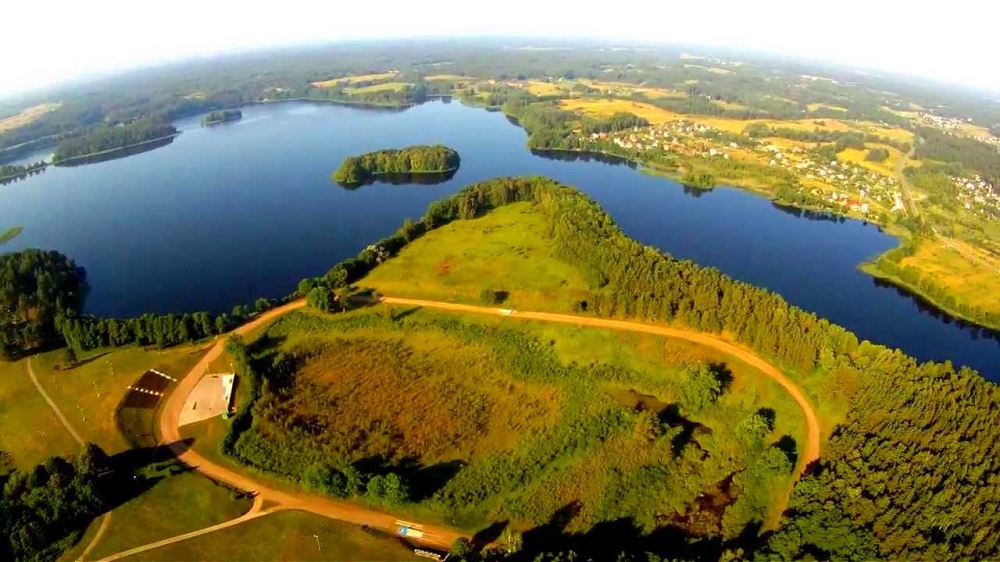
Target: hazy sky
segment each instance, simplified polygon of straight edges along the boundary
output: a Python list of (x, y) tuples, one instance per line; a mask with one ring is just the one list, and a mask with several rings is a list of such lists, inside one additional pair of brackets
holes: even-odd
[(128, 68), (197, 55), (268, 46), (370, 38), (405, 38), (435, 36), (508, 35), (686, 43), (754, 49), (931, 77), (1000, 92), (1000, 42), (995, 25), (1000, 9), (987, 0), (920, 2), (889, 0), (841, 0), (822, 2), (778, 0), (751, 1), (743, 0), (611, 0), (474, 2), (469, 0), (270, 1), (250, 0), (128, 0), (8, 0), (2, 9), (4, 28), (0, 36), (0, 95), (27, 90), (82, 74)]

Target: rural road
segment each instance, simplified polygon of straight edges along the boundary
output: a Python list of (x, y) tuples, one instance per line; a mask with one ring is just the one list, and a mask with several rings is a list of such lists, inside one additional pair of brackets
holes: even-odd
[(259, 496), (254, 499), (252, 507), (247, 513), (239, 517), (211, 526), (130, 549), (103, 558), (98, 562), (110, 562), (159, 548), (237, 525), (256, 518), (284, 509), (282, 505), (263, 510), (263, 499)]
[[(181, 379), (167, 398), (160, 415), (159, 428), (161, 442), (168, 443), (179, 460), (211, 478), (255, 494), (261, 501), (268, 500), (288, 509), (297, 509), (334, 519), (396, 533), (397, 517), (351, 503), (300, 492), (289, 492), (273, 488), (256, 481), (250, 476), (214, 463), (183, 444), (178, 427), (179, 414), (189, 393), (208, 370), (209, 365), (223, 352), (224, 339), (220, 337), (201, 360)], [(734, 356), (759, 370), (782, 386), (802, 410), (807, 426), (807, 438), (795, 471), (795, 478), (800, 477), (806, 466), (820, 456), (820, 426), (814, 410), (802, 391), (777, 369), (745, 348), (710, 334), (642, 323), (554, 313), (528, 312), (505, 313), (497, 308), (393, 297), (380, 297), (382, 303), (506, 317), (517, 319), (534, 320), (649, 334), (681, 339), (704, 345)], [(425, 534), (425, 543), (447, 550), (455, 539), (467, 535), (459, 531), (441, 526), (418, 525)], [(288, 312), (305, 306), (305, 301), (301, 299), (266, 312), (231, 333), (243, 335)]]

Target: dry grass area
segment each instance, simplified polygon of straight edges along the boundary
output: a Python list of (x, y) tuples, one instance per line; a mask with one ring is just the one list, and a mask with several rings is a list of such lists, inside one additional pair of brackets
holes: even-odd
[[(396, 459), (416, 458), (427, 464), (455, 459), (474, 459), (491, 452), (513, 449), (525, 436), (538, 435), (556, 423), (560, 400), (558, 391), (517, 381), (493, 361), (494, 351), (488, 345), (471, 344), (445, 334), (417, 329), (400, 334), (363, 330), (348, 332), (346, 337), (322, 344), (296, 375), (290, 399), (278, 403), (272, 420), (309, 420), (309, 425), (324, 431), (314, 439), (331, 445), (344, 460), (355, 461), (372, 456)], [(393, 400), (398, 407), (385, 407)]]
[(422, 77), (426, 81), (458, 81), (473, 80), (474, 78), (467, 76), (458, 75), (452, 74), (438, 74), (436, 75), (430, 75)]
[(818, 103), (812, 103), (807, 105), (808, 112), (814, 112), (823, 109), (837, 111), (846, 113), (848, 110), (845, 108), (840, 107), (826, 104)]
[(531, 94), (538, 96), (549, 96), (558, 95), (566, 91), (559, 85), (548, 82), (535, 80), (531, 80), (526, 83), (525, 88)]
[(901, 260), (901, 266), (915, 268), (922, 277), (933, 280), (934, 284), (945, 288), (959, 302), (985, 310), (1000, 313), (1000, 293), (997, 288), (1000, 287), (1000, 261), (981, 250), (958, 240), (946, 240), (922, 240), (914, 254)]
[(344, 92), (352, 95), (369, 93), (386, 90), (401, 91), (410, 84), (403, 82), (389, 82), (360, 87), (345, 87)]
[(618, 96), (630, 96), (637, 93), (640, 93), (652, 99), (671, 98), (687, 98), (687, 93), (672, 89), (650, 86), (639, 85), (621, 82), (607, 81), (598, 81), (587, 79), (578, 79), (576, 82), (584, 85), (593, 88)]
[(15, 115), (0, 119), (0, 133), (21, 127), (30, 123), (47, 113), (57, 109), (63, 105), (59, 102), (52, 103), (46, 102), (25, 109)]
[(733, 72), (725, 68), (717, 67), (709, 67), (701, 65), (691, 64), (684, 64), (684, 68), (691, 68), (700, 69), (716, 74), (727, 75)]
[(913, 132), (897, 127), (885, 127), (873, 122), (867, 121), (858, 121), (855, 126), (863, 132), (885, 137), (892, 141), (909, 143), (913, 143)]
[[(901, 158), (905, 158), (905, 154), (890, 146), (868, 143), (865, 150), (848, 148), (838, 153), (838, 159), (847, 162), (855, 164), (867, 170), (889, 177), (895, 177), (897, 164)], [(881, 162), (869, 161), (865, 159), (868, 151), (875, 148), (881, 148), (889, 151), (889, 157)]]
[(604, 117), (608, 117), (618, 112), (627, 112), (644, 118), (652, 124), (660, 124), (687, 118), (686, 116), (645, 103), (622, 100), (569, 99), (559, 101), (560, 107), (566, 110), (579, 112)]
[(314, 82), (310, 84), (314, 87), (321, 88), (326, 88), (333, 87), (339, 84), (354, 84), (362, 82), (368, 82), (385, 80), (389, 80), (397, 76), (398, 72), (392, 71), (391, 72), (360, 75), (336, 78), (328, 80)]

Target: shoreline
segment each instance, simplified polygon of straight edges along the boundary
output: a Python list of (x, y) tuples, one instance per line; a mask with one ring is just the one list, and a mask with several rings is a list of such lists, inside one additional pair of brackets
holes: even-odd
[(132, 144), (96, 152), (63, 159), (56, 161), (55, 160), (49, 165), (60, 166), (68, 162), (113, 153), (113, 152), (125, 150), (168, 139), (172, 139), (181, 134), (181, 130), (172, 134)]
[(850, 220), (863, 221), (876, 226), (882, 232), (896, 239), (898, 243), (896, 247), (892, 248), (868, 261), (861, 262), (855, 267), (870, 277), (888, 284), (904, 292), (908, 297), (918, 300), (920, 304), (956, 321), (1000, 335), (1000, 325), (992, 326), (973, 319), (941, 303), (910, 284), (880, 270), (876, 262), (887, 253), (899, 247), (903, 242), (904, 234), (892, 231), (887, 225), (855, 217), (824, 208), (789, 203), (772, 196), (765, 190), (735, 183), (716, 184), (712, 187), (689, 185), (680, 180), (680, 176), (665, 169), (636, 159), (602, 151), (575, 149), (541, 149), (535, 148), (531, 150), (542, 152), (557, 152), (582, 155), (591, 154), (619, 159), (639, 167), (641, 172), (659, 176), (676, 182), (688, 188), (709, 191), (717, 187), (729, 187), (749, 192), (766, 198), (773, 204), (786, 208), (821, 213)]

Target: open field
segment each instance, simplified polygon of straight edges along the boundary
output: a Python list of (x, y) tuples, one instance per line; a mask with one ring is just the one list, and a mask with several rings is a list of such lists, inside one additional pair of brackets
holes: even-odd
[(525, 88), (527, 90), (532, 94), (538, 96), (546, 96), (557, 95), (565, 91), (558, 84), (542, 81), (533, 80), (527, 82)]
[(20, 127), (28, 124), (44, 114), (58, 109), (63, 104), (59, 103), (43, 103), (25, 109), (15, 115), (9, 116), (0, 120), (0, 133)]
[[(952, 295), (957, 302), (985, 310), (1000, 313), (1000, 262), (985, 252), (958, 240), (948, 240), (948, 246), (940, 239), (934, 240), (922, 240), (918, 245), (915, 254), (901, 260), (901, 266), (914, 268), (921, 277), (932, 280), (933, 284), (943, 287)], [(969, 255), (974, 255), (978, 259), (970, 259)]]
[[(52, 456), (76, 453), (80, 448), (63, 426), (30, 380), (26, 371), (25, 359), (15, 363), (0, 361), (0, 450), (11, 454), (17, 467), (23, 469), (30, 469)], [(51, 397), (53, 393), (51, 388), (45, 387)], [(36, 374), (41, 375), (35, 363)], [(70, 412), (64, 411), (68, 417)]]
[(422, 77), (426, 81), (457, 81), (474, 80), (474, 78), (469, 76), (458, 75), (452, 74), (438, 74), (436, 75), (430, 75)]
[[(895, 148), (884, 145), (868, 143), (865, 150), (861, 150), (852, 148), (848, 148), (838, 153), (838, 159), (855, 164), (870, 171), (889, 177), (896, 177), (896, 172), (899, 161), (907, 156)], [(880, 162), (870, 161), (865, 159), (869, 150), (874, 148), (882, 148), (888, 151), (889, 157)]]
[(842, 112), (846, 113), (848, 110), (845, 108), (840, 107), (826, 104), (818, 103), (811, 103), (807, 105), (807, 110), (810, 112), (814, 112), (823, 109)]
[(394, 78), (398, 73), (394, 71), (390, 72), (363, 75), (359, 75), (336, 78), (324, 81), (312, 82), (311, 85), (318, 88), (326, 88), (333, 87), (339, 84), (354, 84), (362, 82), (369, 82), (387, 80)]
[(386, 294), (403, 295), (455, 302), (479, 303), (483, 289), (507, 292), (506, 306), (543, 310), (571, 311), (574, 301), (586, 296), (586, 286), (576, 269), (552, 257), (542, 217), (534, 207), (525, 203), (503, 207), (475, 220), (454, 222), (417, 240), (366, 278), (362, 283)]
[(733, 72), (725, 68), (717, 67), (709, 67), (700, 65), (692, 64), (684, 64), (684, 68), (691, 68), (704, 70), (716, 74), (727, 75)]
[(688, 94), (677, 90), (652, 86), (647, 86), (621, 82), (607, 81), (598, 81), (587, 79), (577, 79), (575, 82), (618, 96), (629, 96), (636, 93), (641, 93), (649, 98), (655, 99), (664, 98), (686, 98)]
[(364, 94), (388, 90), (397, 92), (402, 90), (410, 84), (403, 82), (387, 82), (384, 83), (358, 87), (349, 86), (344, 88), (344, 92), (352, 95), (359, 94)]
[(248, 498), (234, 498), (231, 491), (195, 473), (184, 472), (177, 474), (164, 474), (148, 491), (113, 510), (111, 523), (87, 558), (99, 559), (122, 551), (226, 521), (240, 516), (250, 508), (251, 502)]
[(743, 110), (748, 108), (745, 105), (737, 103), (724, 101), (725, 100), (715, 100), (711, 103), (725, 110)]
[(644, 118), (652, 124), (661, 124), (686, 118), (686, 116), (645, 103), (624, 100), (586, 99), (568, 99), (558, 102), (562, 109), (603, 117), (608, 117), (618, 112), (628, 112), (638, 116)]
[(126, 560), (150, 560), (259, 561), (288, 560), (318, 562), (332, 560), (357, 561), (380, 560), (388, 561), (403, 560), (422, 560), (394, 538), (304, 512), (294, 511), (283, 511), (262, 517), (222, 531), (191, 539), (127, 558)]

